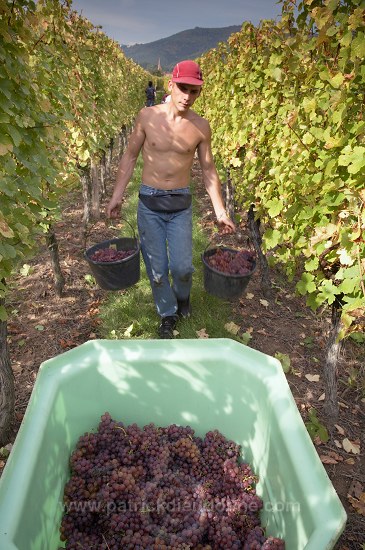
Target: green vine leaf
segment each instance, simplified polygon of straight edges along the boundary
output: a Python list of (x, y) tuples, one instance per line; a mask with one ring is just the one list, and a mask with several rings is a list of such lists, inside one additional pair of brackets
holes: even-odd
[(314, 275), (306, 272), (301, 275), (301, 280), (297, 283), (296, 288), (298, 292), (302, 295), (309, 294), (315, 291), (316, 290), (316, 286), (314, 280)]
[(327, 280), (322, 282), (320, 286), (320, 290), (319, 297), (321, 297), (322, 296), (324, 301), (326, 301), (330, 304), (332, 304), (335, 300), (338, 293), (338, 289), (337, 288), (330, 280)]
[(264, 234), (264, 238), (267, 249), (269, 249), (273, 248), (279, 244), (281, 236), (280, 231), (277, 230), (267, 229)]
[(283, 202), (279, 199), (272, 199), (268, 201), (267, 200), (266, 206), (267, 206), (270, 217), (274, 218), (279, 215), (282, 211), (283, 207)]

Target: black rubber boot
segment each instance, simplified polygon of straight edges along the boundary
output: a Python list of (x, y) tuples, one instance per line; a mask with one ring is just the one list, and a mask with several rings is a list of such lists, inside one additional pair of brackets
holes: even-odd
[(177, 321), (177, 317), (175, 316), (167, 316), (162, 318), (161, 323), (159, 327), (159, 335), (161, 339), (171, 339), (174, 337), (173, 332), (176, 326)]
[(177, 308), (177, 313), (179, 317), (186, 318), (190, 317), (192, 310), (190, 301), (190, 297), (189, 297), (185, 300), (177, 300), (178, 310)]

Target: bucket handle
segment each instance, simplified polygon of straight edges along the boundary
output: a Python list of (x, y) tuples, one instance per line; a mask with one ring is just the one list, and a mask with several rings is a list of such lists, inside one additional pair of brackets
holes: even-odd
[[(133, 233), (133, 238), (137, 240), (138, 234), (135, 230), (131, 223), (125, 218), (121, 216), (120, 220), (127, 223), (131, 229)], [(92, 228), (95, 226), (98, 220), (94, 223), (93, 223), (85, 234), (84, 241), (84, 248), (88, 247), (87, 246), (87, 240), (91, 233)], [(108, 219), (105, 220), (105, 225), (110, 229), (114, 229), (115, 227), (110, 223), (108, 223)]]
[[(136, 236), (136, 232), (134, 228), (130, 222), (125, 218), (121, 216), (120, 219), (128, 224), (131, 229), (133, 233), (133, 238), (136, 239), (137, 235)], [(111, 226), (110, 226), (111, 228), (113, 227)]]
[(204, 254), (211, 248), (218, 248), (226, 246), (229, 248), (232, 248), (229, 246), (223, 244), (225, 243), (219, 243), (215, 244), (210, 240), (206, 246), (203, 253)]

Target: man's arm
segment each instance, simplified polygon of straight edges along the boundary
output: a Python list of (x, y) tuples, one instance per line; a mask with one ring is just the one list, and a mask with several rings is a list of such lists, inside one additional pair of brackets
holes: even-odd
[(143, 109), (138, 116), (133, 130), (130, 136), (127, 148), (120, 161), (116, 176), (116, 180), (112, 196), (106, 209), (107, 217), (116, 218), (120, 215), (120, 209), (124, 192), (132, 176), (137, 159), (143, 145), (145, 138), (145, 133), (143, 127)]
[(213, 155), (211, 149), (211, 132), (209, 124), (205, 120), (206, 126), (203, 131), (205, 137), (198, 146), (198, 156), (202, 170), (203, 181), (212, 203), (218, 223), (223, 224), (230, 230), (229, 232), (235, 231), (235, 225), (226, 212), (222, 196), (221, 188), (221, 184), (214, 162)]

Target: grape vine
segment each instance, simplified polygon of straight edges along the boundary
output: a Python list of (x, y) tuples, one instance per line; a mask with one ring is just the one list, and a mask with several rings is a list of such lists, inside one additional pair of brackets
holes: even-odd
[(365, 77), (365, 2), (361, 0), (304, 0), (298, 5), (299, 14), (295, 17), (293, 1), (284, 0), (282, 18), (278, 22), (262, 21), (258, 27), (245, 23), (240, 31), (200, 58), (205, 82), (199, 105), (201, 113), (208, 118), (213, 128), (213, 153), (222, 167), (230, 166), (238, 204), (248, 211), (253, 203), (256, 217), (266, 225), (263, 244), (271, 263), (281, 263), (290, 279), (295, 279), (297, 292), (305, 297), (312, 310), (339, 302), (342, 308), (342, 337), (355, 329), (365, 307), (365, 238), (365, 193), (364, 189), (365, 159), (364, 83)]
[[(0, 298), (5, 296), (7, 279), (23, 259), (33, 254), (38, 242), (58, 216), (61, 198), (73, 187), (79, 184), (82, 169), (102, 156), (109, 144), (111, 138), (118, 134), (122, 127), (130, 124), (143, 103), (143, 91), (148, 75), (143, 69), (125, 57), (117, 43), (110, 39), (88, 21), (72, 10), (71, 2), (51, 0), (40, 0), (36, 3), (31, 0), (0, 0), (0, 59), (0, 196), (1, 201), (0, 224)], [(0, 306), (0, 321), (6, 319), (6, 307)]]

